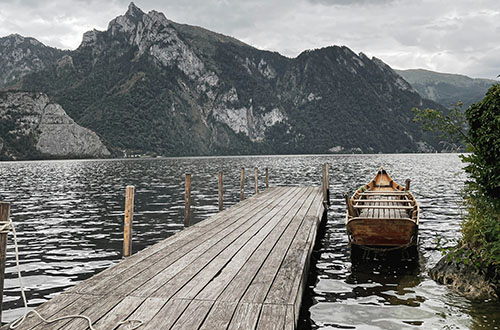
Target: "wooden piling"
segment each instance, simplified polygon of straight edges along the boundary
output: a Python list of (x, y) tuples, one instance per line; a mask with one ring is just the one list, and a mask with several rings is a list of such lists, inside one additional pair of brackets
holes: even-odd
[(327, 200), (328, 202), (327, 184), (326, 163), (322, 164), (322, 177), (321, 175), (322, 180), (321, 184), (323, 196), (323, 201), (326, 205), (328, 203)]
[(240, 188), (240, 201), (244, 200), (244, 196), (245, 178), (245, 170), (242, 166), (241, 171)]
[(218, 173), (218, 197), (219, 197), (218, 201), (219, 211), (222, 211), (223, 209), (223, 173), (224, 172), (220, 171)]
[(255, 189), (255, 194), (258, 194), (258, 169), (259, 168), (255, 167), (254, 172)]
[(329, 205), (331, 204), (330, 199), (330, 184), (329, 167), (329, 163), (325, 163), (324, 166), (325, 166), (326, 188), (326, 199), (327, 205)]
[(344, 193), (344, 195), (347, 207), (350, 215), (354, 217), (358, 216), (358, 214), (357, 210), (353, 207), (351, 200), (348, 194), (346, 193)]
[(123, 256), (126, 257), (130, 256), (132, 253), (132, 229), (134, 206), (134, 194), (135, 186), (127, 186), (126, 189), (125, 207), (124, 226), (123, 233), (124, 237), (123, 242)]
[(191, 175), (190, 173), (186, 173), (185, 178), (185, 202), (184, 223), (184, 227), (189, 227), (190, 223), (190, 215), (191, 195)]
[(405, 184), (405, 191), (409, 191), (410, 189), (410, 184), (411, 180), (410, 179), (406, 179)]
[(265, 168), (265, 183), (266, 189), (269, 188), (269, 175), (268, 168)]
[(2, 311), (4, 283), (5, 263), (6, 259), (7, 237), (9, 230), (7, 226), (9, 224), (10, 212), (10, 203), (6, 202), (0, 202), (0, 220), (1, 226), (5, 228), (0, 233), (0, 324), (2, 319)]

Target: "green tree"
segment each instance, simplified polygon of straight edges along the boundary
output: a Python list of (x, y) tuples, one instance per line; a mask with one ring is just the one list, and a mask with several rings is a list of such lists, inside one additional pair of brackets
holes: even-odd
[(462, 160), (466, 165), (464, 169), (469, 177), (464, 192), (464, 204), (468, 212), (461, 226), (462, 237), (451, 253), (466, 263), (472, 263), (485, 270), (494, 277), (500, 276), (500, 83), (491, 87), (482, 101), (472, 105), (463, 114), (457, 107), (446, 113), (438, 110), (430, 109), (421, 110), (414, 108), (414, 120), (421, 123), (425, 129), (439, 131), (443, 137), (465, 144), (469, 153), (461, 156)]

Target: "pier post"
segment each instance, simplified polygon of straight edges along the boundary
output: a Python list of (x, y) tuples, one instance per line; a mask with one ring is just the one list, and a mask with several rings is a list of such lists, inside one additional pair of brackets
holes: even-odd
[(6, 259), (7, 237), (9, 231), (7, 225), (9, 224), (10, 212), (10, 203), (6, 202), (0, 202), (0, 220), (1, 226), (5, 228), (0, 232), (0, 324), (2, 319), (2, 311), (4, 283), (5, 263)]
[(255, 194), (258, 194), (258, 169), (259, 168), (255, 167), (254, 172), (255, 189)]
[(123, 246), (123, 256), (126, 257), (130, 256), (132, 253), (132, 229), (134, 206), (134, 193), (135, 187), (130, 185), (126, 187), (125, 209), (124, 224), (123, 235), (124, 233)]
[(185, 202), (184, 223), (184, 227), (189, 227), (190, 225), (190, 215), (191, 195), (191, 175), (190, 173), (186, 173), (185, 178)]
[(269, 175), (268, 168), (265, 168), (265, 181), (266, 189), (269, 188)]
[(223, 209), (223, 173), (224, 172), (220, 171), (218, 173), (218, 197), (219, 197), (218, 201), (219, 211), (222, 211)]
[(321, 175), (322, 180), (321, 184), (322, 188), (323, 198), (323, 203), (325, 204), (329, 203), (327, 202), (328, 198), (327, 187), (326, 168), (326, 163), (322, 164), (322, 177)]
[(241, 170), (240, 188), (240, 201), (242, 201), (244, 200), (244, 196), (245, 178), (245, 168), (242, 167)]
[(330, 183), (329, 168), (329, 164), (328, 162), (324, 164), (325, 168), (326, 186), (326, 199), (327, 205), (331, 205), (330, 198)]
[(409, 191), (410, 189), (410, 184), (411, 180), (410, 179), (406, 179), (405, 184), (405, 191)]
[(352, 204), (351, 200), (348, 194), (349, 193), (344, 193), (345, 199), (349, 214), (353, 216), (353, 217), (357, 217), (358, 216), (358, 212), (354, 208)]

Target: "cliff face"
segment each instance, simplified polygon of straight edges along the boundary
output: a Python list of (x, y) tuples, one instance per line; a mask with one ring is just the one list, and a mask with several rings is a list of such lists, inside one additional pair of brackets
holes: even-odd
[(0, 38), (0, 87), (17, 80), (30, 73), (42, 70), (56, 63), (59, 59), (63, 57), (66, 52), (61, 50), (46, 46), (33, 38), (28, 38), (17, 34), (13, 34), (6, 37)]
[(144, 13), (132, 3), (125, 14), (112, 20), (106, 31), (93, 30), (85, 33), (79, 48), (64, 55), (54, 65), (27, 75), (17, 84), (21, 89), (43, 91), (60, 104), (76, 122), (95, 131), (116, 149), (158, 153), (165, 155), (200, 155), (223, 154), (366, 152), (410, 152), (439, 150), (441, 145), (412, 122), (412, 106), (440, 107), (421, 98), (411, 86), (380, 60), (355, 53), (346, 47), (336, 46), (305, 52), (293, 60), (272, 52), (258, 50), (235, 39), (200, 28), (171, 22), (160, 12)]
[(78, 125), (70, 118), (59, 104), (52, 103), (46, 95), (42, 93), (14, 92), (0, 92), (0, 159), (19, 159), (43, 157), (105, 157), (111, 154), (94, 132)]

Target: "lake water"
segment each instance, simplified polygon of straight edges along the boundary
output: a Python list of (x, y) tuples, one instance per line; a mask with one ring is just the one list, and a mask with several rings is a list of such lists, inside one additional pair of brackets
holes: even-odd
[[(24, 282), (30, 307), (35, 307), (62, 291), (121, 260), (123, 214), (125, 185), (136, 186), (133, 243), (135, 252), (166, 238), (183, 229), (184, 173), (192, 172), (193, 222), (198, 222), (217, 212), (217, 171), (224, 171), (225, 206), (234, 205), (239, 199), (239, 179), (241, 166), (247, 169), (247, 192), (253, 192), (253, 167), (260, 168), (261, 186), (263, 190), (263, 168), (269, 168), (271, 185), (319, 185), (321, 163), (330, 162), (332, 204), (316, 245), (301, 313), (300, 328), (305, 329), (498, 329), (500, 325), (500, 304), (496, 302), (471, 302), (429, 279), (427, 272), (442, 256), (435, 246), (436, 237), (452, 240), (459, 236), (460, 211), (460, 194), (465, 178), (459, 158), (456, 154), (406, 154), (402, 155), (358, 155), (230, 157), (106, 160), (88, 160), (9, 162), (0, 163), (0, 200), (11, 202), (11, 214), (17, 228)], [(351, 193), (374, 176), (379, 166), (384, 166), (396, 182), (403, 183), (406, 178), (411, 178), (412, 190), (421, 206), (419, 258), (400, 261), (351, 259), (344, 223), (345, 211), (343, 192)], [(3, 321), (11, 321), (24, 313), (17, 281), (12, 241), (9, 237), (3, 310)]]

